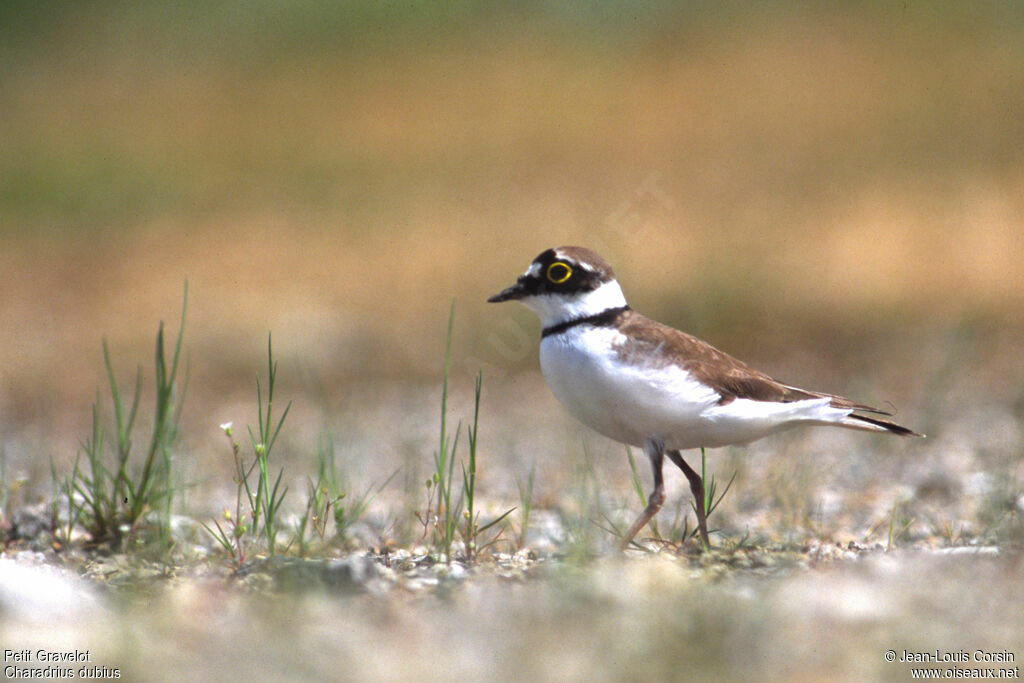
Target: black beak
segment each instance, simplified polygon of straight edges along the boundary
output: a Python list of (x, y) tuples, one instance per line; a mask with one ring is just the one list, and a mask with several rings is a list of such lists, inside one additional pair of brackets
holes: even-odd
[(525, 287), (523, 286), (521, 282), (517, 282), (516, 284), (509, 287), (497, 294), (487, 299), (488, 302), (495, 303), (524, 298), (527, 294)]

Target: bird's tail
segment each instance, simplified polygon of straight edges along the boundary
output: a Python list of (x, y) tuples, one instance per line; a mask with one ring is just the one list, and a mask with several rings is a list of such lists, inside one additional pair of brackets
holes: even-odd
[(924, 437), (924, 435), (885, 419), (854, 413), (850, 413), (843, 422), (844, 425), (852, 428), (873, 431), (882, 431), (891, 433), (902, 436), (919, 437)]

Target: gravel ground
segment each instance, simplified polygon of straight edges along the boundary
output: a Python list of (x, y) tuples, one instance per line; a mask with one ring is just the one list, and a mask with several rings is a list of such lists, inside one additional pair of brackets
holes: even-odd
[[(891, 551), (855, 545), (814, 544), (800, 549), (749, 549), (703, 555), (631, 552), (575, 564), (554, 556), (503, 555), (475, 566), (436, 563), (425, 553), (398, 551), (387, 557), (365, 553), (311, 561), (291, 559), (258, 561), (234, 573), (216, 565), (170, 568), (133, 561), (126, 556), (62, 560), (33, 551), (9, 552), (0, 559), (0, 638), (9, 652), (31, 652), (34, 662), (6, 662), (16, 667), (98, 667), (127, 680), (199, 680), (231, 676), (248, 680), (311, 679), (358, 680), (575, 680), (773, 678), (796, 680), (904, 680), (910, 676), (911, 663), (886, 661), (887, 653), (937, 653), (942, 668), (996, 667), (1018, 672), (1024, 654), (1022, 556), (989, 546), (940, 550), (913, 548)], [(87, 661), (70, 664), (40, 661), (41, 652), (77, 653)], [(981, 657), (1014, 658), (1007, 662), (976, 662)]]
[[(198, 523), (233, 498), (222, 480), (204, 482), (189, 494), (196, 515), (173, 517), (175, 550), (156, 562), (142, 549), (89, 548), (84, 539), (55, 551), (46, 504), (23, 507), (10, 516), (0, 565), (0, 633), (10, 677), (53, 676), (57, 666), (85, 676), (161, 681), (237, 677), (249, 680), (597, 680), (676, 679), (907, 680), (916, 664), (950, 671), (947, 676), (1018, 675), (1024, 644), (1022, 429), (1015, 404), (1007, 400), (958, 406), (956, 384), (929, 411), (906, 408), (940, 426), (925, 440), (888, 439), (828, 430), (806, 430), (711, 455), (709, 465), (720, 482), (738, 470), (736, 482), (712, 520), (715, 550), (658, 539), (650, 528), (640, 535), (645, 548), (615, 553), (613, 537), (599, 525), (627, 523), (641, 506), (620, 447), (582, 434), (540, 397), (523, 401), (523, 382), (518, 393), (495, 386), (486, 414), (502, 416), (487, 431), (479, 486), (484, 520), (517, 505), (514, 481), (537, 463), (534, 509), (524, 549), (514, 553), (509, 532), (476, 563), (443, 561), (420, 543), (403, 541), (396, 521), (419, 507), (423, 486), (396, 483), (382, 490), (345, 542), (319, 549), (312, 559), (259, 557), (233, 567)], [(352, 467), (354, 491), (404, 463), (367, 459), (367, 453), (429, 453), (429, 401), (419, 401), (424, 417), (407, 410), (401, 430), (382, 429), (397, 408), (389, 395), (348, 417), (338, 456)], [(669, 477), (670, 499), (657, 521), (663, 538), (675, 538), (689, 499), (684, 482)], [(408, 459), (403, 477), (415, 484), (426, 474)], [(464, 410), (465, 396), (454, 396), (451, 411)], [(503, 407), (500, 395), (517, 397)]]

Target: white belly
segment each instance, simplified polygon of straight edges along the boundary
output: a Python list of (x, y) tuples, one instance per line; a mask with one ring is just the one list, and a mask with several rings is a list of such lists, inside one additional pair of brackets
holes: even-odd
[(789, 403), (779, 403), (737, 399), (722, 405), (718, 392), (699, 382), (679, 365), (653, 363), (645, 366), (622, 363), (613, 346), (623, 336), (613, 328), (580, 326), (542, 339), (540, 349), (541, 369), (551, 390), (572, 415), (596, 431), (619, 442), (639, 446), (651, 439), (662, 441), (667, 449), (714, 447), (747, 442), (799, 423), (836, 423), (850, 412), (830, 407), (828, 399), (814, 399)]

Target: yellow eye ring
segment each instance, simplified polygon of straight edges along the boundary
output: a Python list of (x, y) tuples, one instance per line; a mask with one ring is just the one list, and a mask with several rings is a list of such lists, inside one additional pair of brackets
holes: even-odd
[(560, 284), (566, 282), (573, 274), (572, 268), (564, 262), (556, 262), (549, 265), (546, 271), (546, 276), (549, 281), (555, 284)]

